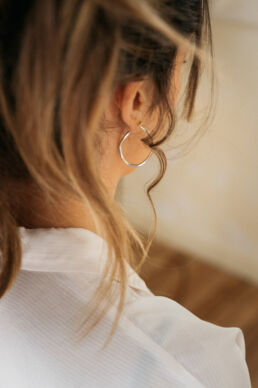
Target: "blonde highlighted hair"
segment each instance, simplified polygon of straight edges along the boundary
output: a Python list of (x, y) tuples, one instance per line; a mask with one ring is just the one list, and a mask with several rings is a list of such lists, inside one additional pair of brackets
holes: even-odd
[[(109, 297), (115, 275), (120, 278), (119, 286), (120, 296), (117, 312), (112, 329), (105, 346), (114, 334), (123, 308), (127, 283), (125, 261), (127, 261), (137, 273), (146, 259), (156, 228), (156, 214), (150, 195), (151, 189), (160, 181), (166, 170), (166, 158), (159, 146), (171, 133), (175, 125), (174, 113), (168, 98), (169, 82), (173, 73), (175, 58), (179, 48), (193, 51), (185, 101), (184, 115), (189, 120), (193, 111), (195, 97), (199, 80), (203, 46), (205, 42), (211, 45), (210, 21), (207, 0), (44, 0), (14, 1), (1, 0), (0, 5), (1, 31), (0, 46), (0, 238), (1, 256), (0, 297), (4, 296), (14, 283), (20, 269), (22, 251), (18, 229), (19, 223), (9, 202), (3, 182), (9, 180), (33, 183), (54, 203), (60, 192), (67, 198), (74, 198), (86, 204), (92, 212), (98, 233), (107, 241), (109, 261), (93, 297), (99, 307), (101, 301), (107, 300), (106, 306), (83, 335), (84, 339), (107, 312), (112, 303)], [(150, 143), (149, 138), (144, 140), (156, 154), (160, 163), (160, 173), (146, 190), (155, 214), (155, 226), (153, 235), (147, 242), (129, 223), (118, 203), (111, 199), (99, 177), (96, 160), (103, 115), (108, 103), (120, 85), (146, 77), (153, 82), (154, 90), (149, 113), (158, 107), (160, 120), (152, 131), (153, 135), (162, 128), (167, 128), (164, 137), (157, 143)], [(83, 323), (83, 327), (95, 311), (94, 309)], [(127, 125), (118, 117), (120, 128)], [(140, 253), (140, 257), (136, 257), (136, 251)]]

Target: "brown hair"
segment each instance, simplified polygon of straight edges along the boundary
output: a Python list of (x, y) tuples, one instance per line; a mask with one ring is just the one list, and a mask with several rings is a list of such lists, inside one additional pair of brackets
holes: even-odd
[[(105, 188), (98, 178), (95, 161), (99, 133), (106, 106), (118, 86), (134, 80), (148, 78), (153, 82), (154, 90), (150, 112), (158, 107), (160, 119), (153, 131), (153, 135), (162, 128), (167, 128), (164, 137), (156, 143), (150, 143), (149, 138), (143, 139), (154, 151), (160, 162), (160, 173), (146, 190), (154, 211), (156, 228), (156, 214), (150, 195), (151, 189), (160, 181), (166, 170), (166, 158), (163, 151), (158, 147), (171, 133), (175, 125), (174, 113), (168, 99), (168, 91), (176, 55), (180, 47), (193, 50), (183, 113), (188, 120), (191, 116), (200, 75), (201, 59), (201, 50), (205, 42), (211, 43), (209, 11), (207, 0), (80, 0), (10, 1), (2, 0), (0, 4), (1, 29), (0, 52), (0, 210), (1, 219), (0, 230), (1, 261), (0, 296), (4, 295), (14, 282), (21, 267), (21, 245), (17, 220), (9, 203), (3, 184), (5, 179), (33, 182), (54, 202), (57, 194), (61, 191), (65, 197), (78, 199), (86, 204), (92, 211), (98, 232), (107, 241), (110, 264), (105, 270), (94, 295), (98, 302), (107, 300), (106, 307), (85, 333), (86, 337), (111, 306), (111, 292), (114, 276), (119, 275), (120, 297), (117, 314), (107, 344), (115, 330), (123, 308), (127, 282), (125, 260), (138, 272), (145, 260), (155, 232), (145, 246), (142, 236), (130, 225), (118, 203), (110, 199)], [(140, 249), (141, 259), (137, 260), (135, 252)], [(120, 128), (125, 127), (125, 123), (118, 117)]]

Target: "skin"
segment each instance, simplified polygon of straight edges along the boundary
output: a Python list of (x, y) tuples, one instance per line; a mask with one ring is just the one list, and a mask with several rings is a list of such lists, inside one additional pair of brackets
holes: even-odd
[[(38, 192), (33, 185), (26, 185), (16, 182), (8, 182), (5, 186), (9, 193), (13, 193), (11, 200), (17, 219), (19, 225), (29, 228), (47, 228), (54, 227), (59, 228), (76, 227), (88, 229), (97, 234), (92, 218), (88, 209), (81, 203), (75, 200), (65, 201), (61, 196), (58, 202), (58, 207), (51, 206), (43, 194)], [(157, 111), (150, 118), (146, 114), (152, 87), (150, 81), (143, 80), (131, 82), (118, 89), (114, 99), (110, 104), (105, 114), (106, 119), (113, 121), (117, 116), (119, 108), (123, 120), (129, 126), (131, 133), (123, 145), (123, 151), (126, 158), (130, 163), (137, 164), (141, 162), (150, 154), (149, 147), (139, 140), (145, 136), (145, 132), (137, 126), (140, 121), (150, 132), (157, 119)], [(105, 151), (99, 160), (100, 166), (101, 178), (108, 190), (111, 197), (114, 197), (119, 180), (124, 176), (134, 171), (136, 167), (127, 166), (121, 159), (118, 147), (124, 135), (128, 131), (123, 131), (119, 128), (112, 128), (112, 131), (108, 130), (108, 135), (103, 137), (104, 147)], [(179, 94), (181, 82), (181, 71), (185, 56), (183, 53), (179, 53), (176, 59), (176, 64), (171, 83), (171, 104), (175, 103)], [(154, 137), (154, 141), (159, 140)]]

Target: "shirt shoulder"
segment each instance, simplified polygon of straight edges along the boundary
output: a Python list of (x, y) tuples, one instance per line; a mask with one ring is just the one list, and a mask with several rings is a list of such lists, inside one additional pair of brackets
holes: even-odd
[[(154, 388), (158, 387), (167, 388), (188, 388), (204, 388), (201, 383), (167, 352), (147, 335), (123, 314), (116, 330), (108, 346), (102, 351), (102, 347), (111, 331), (117, 309), (113, 306), (89, 335), (82, 341), (76, 343), (76, 331), (83, 318), (87, 316), (87, 303), (96, 284), (97, 278), (80, 274), (68, 274), (53, 272), (21, 271), (17, 280), (6, 296), (0, 302), (0, 386), (7, 388), (25, 388), (32, 386), (72, 388), (86, 386), (97, 388), (107, 387), (140, 388)], [(129, 293), (127, 303), (131, 299)]]
[[(82, 274), (73, 274), (21, 271), (15, 284), (0, 304), (0, 356), (2, 361), (0, 368), (0, 386), (22, 388), (26, 386), (38, 386), (40, 380), (43, 386), (50, 386), (68, 388), (80, 386), (104, 387), (122, 386), (126, 388), (136, 387), (190, 388), (247, 388), (251, 386), (244, 356), (244, 340), (241, 330), (237, 328), (222, 328), (201, 320), (176, 302), (168, 298), (154, 295), (147, 289), (128, 288), (125, 306), (116, 331), (110, 343), (103, 353), (99, 352), (111, 330), (115, 317), (117, 303), (112, 306), (108, 313), (85, 340), (79, 344), (73, 343), (73, 334), (83, 313), (92, 291), (101, 278)], [(9, 373), (16, 364), (15, 374)]]
[(226, 388), (246, 388), (251, 387), (250, 377), (245, 358), (245, 342), (243, 333), (241, 329), (237, 327), (222, 327), (203, 320), (198, 317), (175, 301), (167, 297), (154, 295), (150, 292), (142, 293), (138, 294), (136, 289), (134, 302), (127, 304), (125, 314), (138, 327), (177, 360), (205, 386), (211, 388), (215, 387)]

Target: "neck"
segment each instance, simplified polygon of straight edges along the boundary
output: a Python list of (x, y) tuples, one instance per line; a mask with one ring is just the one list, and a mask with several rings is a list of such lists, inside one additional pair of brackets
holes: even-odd
[[(58, 198), (54, 205), (52, 202), (33, 185), (27, 185), (15, 182), (13, 183), (7, 182), (9, 183), (4, 185), (6, 193), (11, 193), (11, 195), (8, 194), (8, 199), (16, 219), (18, 225), (23, 227), (32, 229), (37, 228), (67, 228), (71, 227), (76, 228), (84, 228), (90, 230), (95, 233), (97, 233), (90, 210), (86, 205), (77, 200), (71, 199)], [(116, 187), (113, 185), (108, 188), (111, 197), (114, 198)]]

